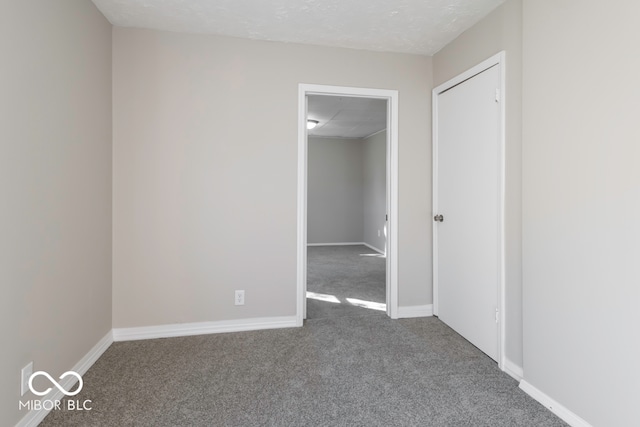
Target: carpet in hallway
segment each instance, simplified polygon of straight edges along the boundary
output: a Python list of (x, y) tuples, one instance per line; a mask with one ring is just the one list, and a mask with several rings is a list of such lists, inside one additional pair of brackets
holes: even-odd
[(307, 258), (307, 290), (310, 294), (307, 299), (307, 319), (330, 318), (334, 317), (360, 315), (385, 315), (386, 286), (385, 282), (386, 260), (382, 255), (363, 245), (349, 245), (347, 246), (314, 246), (308, 247)]

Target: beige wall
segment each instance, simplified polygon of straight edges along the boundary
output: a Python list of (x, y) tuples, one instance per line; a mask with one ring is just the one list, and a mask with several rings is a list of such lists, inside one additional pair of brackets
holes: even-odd
[[(385, 229), (386, 223), (385, 218), (387, 210), (386, 168), (387, 152), (387, 131), (385, 130), (365, 138), (362, 142), (363, 160), (363, 185), (364, 189), (363, 202), (364, 211), (363, 226), (363, 241), (377, 249), (385, 251), (386, 244)], [(380, 230), (380, 236), (377, 235)]]
[(330, 243), (363, 242), (363, 142), (359, 139), (329, 138), (308, 137), (307, 218), (307, 243)]
[[(71, 0), (42, 1), (22, 0), (4, 2), (0, 16), (0, 47), (2, 67), (0, 82), (0, 193), (3, 199), (0, 214), (0, 281), (2, 289), (0, 320), (3, 341), (0, 356), (0, 425), (13, 425), (28, 412), (18, 410), (21, 368), (33, 360), (35, 370), (45, 370), (55, 377), (72, 368), (111, 328), (111, 26), (90, 2)], [(34, 398), (29, 392), (22, 400)]]
[(308, 243), (343, 243), (364, 242), (381, 251), (385, 251), (386, 241), (385, 235), (386, 195), (386, 131), (382, 131), (366, 138), (353, 139), (308, 137), (308, 170), (307, 215)]
[(507, 358), (517, 366), (522, 367), (522, 256), (521, 252), (522, 236), (521, 232), (522, 200), (522, 159), (522, 107), (522, 0), (509, 0), (436, 54), (433, 59), (434, 87), (439, 85), (501, 51), (506, 51), (506, 130), (505, 224), (506, 316), (506, 340), (505, 347)]
[(640, 220), (640, 129), (638, 122), (640, 107), (640, 58), (638, 54), (640, 3), (633, 1), (604, 2), (593, 0), (524, 0), (524, 131), (523, 135), (524, 161), (523, 249), (524, 259), (524, 362), (525, 380), (594, 426), (620, 427), (638, 424), (638, 395), (640, 348)]
[[(431, 58), (420, 56), (382, 53), (154, 31), (114, 28), (114, 328), (189, 322), (295, 315), (296, 283), (297, 96), (299, 83), (351, 86), (399, 90), (399, 161), (400, 165), (399, 270), (399, 304), (416, 305), (431, 303), (430, 240), (430, 119)], [(246, 290), (246, 304), (240, 308), (233, 305), (233, 289)]]

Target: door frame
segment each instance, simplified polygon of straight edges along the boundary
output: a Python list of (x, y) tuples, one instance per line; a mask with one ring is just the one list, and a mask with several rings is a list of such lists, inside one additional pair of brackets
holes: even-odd
[(306, 122), (307, 118), (307, 95), (323, 95), (382, 99), (387, 100), (387, 138), (386, 151), (387, 223), (386, 266), (386, 295), (387, 315), (393, 319), (398, 319), (398, 237), (397, 233), (398, 227), (398, 91), (380, 89), (334, 86), (300, 83), (298, 89), (298, 167), (297, 190), (298, 194), (297, 207), (297, 269), (296, 292), (296, 325), (302, 327), (306, 314), (307, 264), (307, 189), (308, 147)]
[[(506, 311), (505, 280), (505, 148), (506, 122), (506, 76), (505, 51), (502, 51), (433, 89), (432, 94), (432, 136), (433, 140), (432, 151), (432, 217), (438, 214), (438, 104), (439, 96), (448, 90), (492, 67), (498, 66), (500, 70), (500, 84), (499, 91), (496, 95), (500, 105), (499, 120), (499, 141), (498, 145), (499, 165), (498, 175), (499, 179), (498, 234), (498, 294), (496, 298), (498, 333), (498, 365), (500, 369), (505, 370), (506, 324), (507, 320)], [(434, 315), (438, 316), (438, 228), (436, 222), (432, 220), (433, 282)]]

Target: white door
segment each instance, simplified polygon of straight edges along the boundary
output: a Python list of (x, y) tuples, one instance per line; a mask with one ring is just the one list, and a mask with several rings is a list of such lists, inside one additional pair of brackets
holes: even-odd
[(501, 237), (501, 168), (501, 112), (499, 102), (499, 93), (501, 74), (500, 67), (495, 65), (437, 95), (437, 112), (434, 181), (434, 248), (435, 258), (434, 279), (437, 291), (436, 308), (439, 318), (492, 358), (498, 361), (498, 321)]

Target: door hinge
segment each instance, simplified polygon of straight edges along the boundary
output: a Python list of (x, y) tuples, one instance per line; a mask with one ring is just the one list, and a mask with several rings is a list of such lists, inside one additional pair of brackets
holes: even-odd
[(495, 312), (495, 323), (499, 323), (499, 311), (496, 307)]
[(495, 92), (495, 102), (500, 102), (501, 94), (501, 93), (500, 89), (496, 89)]

